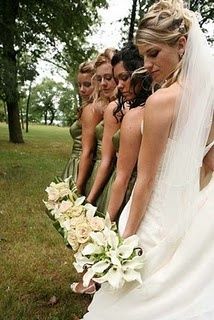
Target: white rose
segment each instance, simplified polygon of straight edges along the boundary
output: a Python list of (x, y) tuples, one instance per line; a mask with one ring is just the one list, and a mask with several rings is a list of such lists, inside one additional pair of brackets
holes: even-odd
[(48, 194), (48, 200), (56, 202), (57, 201), (60, 199), (61, 199), (70, 194), (69, 184), (64, 182), (61, 182), (57, 183), (51, 182), (50, 186), (45, 189), (45, 190)]
[(71, 220), (67, 219), (66, 221), (64, 218), (65, 217), (60, 216), (58, 219), (59, 222), (61, 227), (66, 230), (68, 231), (72, 229), (73, 229), (71, 224)]
[(76, 206), (77, 205), (73, 206), (74, 207), (70, 208), (69, 212), (71, 213), (71, 216), (76, 217), (80, 216), (82, 213), (85, 213), (85, 209), (82, 205)]
[(53, 210), (51, 211), (52, 215), (55, 215), (53, 216), (57, 219), (60, 219), (58, 218), (62, 215), (59, 210), (59, 204), (56, 204)]
[(56, 184), (52, 182), (49, 187), (48, 186), (45, 190), (48, 194), (48, 200), (55, 202), (59, 199), (59, 193), (55, 186)]
[(56, 189), (57, 188), (59, 196), (59, 198), (64, 198), (64, 197), (69, 195), (70, 193), (69, 183), (63, 182), (61, 182), (55, 185)]
[(62, 213), (69, 211), (70, 211), (73, 206), (73, 203), (69, 200), (63, 200), (60, 205), (59, 207), (59, 211)]
[(86, 243), (90, 238), (91, 228), (89, 224), (85, 222), (85, 223), (80, 224), (76, 225), (76, 236), (79, 243)]
[(74, 251), (77, 251), (79, 247), (79, 244), (74, 230), (70, 230), (69, 232), (68, 230), (67, 236), (67, 240), (70, 245)]
[(56, 205), (57, 204), (53, 201), (44, 201), (43, 199), (43, 202), (48, 210), (50, 211), (54, 209), (55, 209)]
[(88, 222), (87, 221), (85, 217), (84, 214), (81, 214), (81, 215), (77, 217), (73, 217), (70, 221), (70, 223), (73, 227), (77, 227), (75, 226), (81, 224)]
[(102, 231), (104, 229), (105, 225), (105, 220), (103, 218), (96, 216), (97, 217), (93, 217), (89, 219), (88, 220), (90, 226), (93, 231)]

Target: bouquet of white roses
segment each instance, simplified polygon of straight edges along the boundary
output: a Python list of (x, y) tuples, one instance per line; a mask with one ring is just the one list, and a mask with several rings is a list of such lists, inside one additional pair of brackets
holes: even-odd
[(105, 226), (105, 220), (97, 216), (94, 216), (97, 208), (88, 203), (85, 203), (85, 196), (78, 196), (76, 187), (71, 177), (69, 177), (63, 181), (58, 178), (58, 182), (52, 182), (49, 187), (47, 187), (45, 191), (48, 193), (48, 201), (44, 201), (45, 204), (51, 218), (55, 220), (54, 225), (57, 230), (62, 234), (67, 244), (71, 246), (74, 251), (78, 250), (80, 246), (83, 247), (90, 239), (90, 234), (93, 230), (95, 232), (103, 230)]
[(91, 279), (100, 284), (106, 282), (115, 289), (121, 288), (126, 282), (136, 281), (142, 284), (141, 273), (141, 269), (143, 268), (144, 262), (143, 252), (141, 248), (139, 248), (139, 239), (137, 235), (134, 235), (124, 239), (114, 229), (109, 223), (108, 216), (105, 220), (108, 222), (103, 230), (99, 232), (91, 232), (90, 236), (91, 240), (87, 245), (82, 248), (74, 255), (75, 259), (74, 266), (77, 271), (81, 273), (86, 271), (83, 277), (83, 285), (87, 287)]

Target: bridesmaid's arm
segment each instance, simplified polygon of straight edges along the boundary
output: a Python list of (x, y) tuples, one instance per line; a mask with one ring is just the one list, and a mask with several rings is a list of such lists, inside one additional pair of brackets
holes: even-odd
[(108, 208), (108, 212), (112, 221), (116, 220), (118, 212), (123, 202), (128, 185), (131, 176), (134, 168), (136, 164), (140, 147), (142, 135), (141, 134), (141, 124), (143, 116), (144, 109), (140, 107), (139, 108), (133, 109), (127, 112), (123, 119), (120, 131), (120, 144), (118, 157), (117, 159), (116, 176), (115, 180), (112, 186), (110, 198)]
[(144, 113), (144, 122), (142, 139), (138, 161), (137, 176), (128, 220), (123, 235), (125, 238), (136, 233), (143, 218), (150, 200), (158, 167), (168, 140), (169, 132), (172, 121), (172, 107), (174, 104), (174, 99), (164, 93), (162, 95), (162, 90), (168, 90), (166, 89), (161, 89), (151, 96), (147, 101)]
[(95, 130), (97, 124), (101, 121), (102, 117), (101, 113), (94, 111), (92, 104), (90, 104), (85, 107), (84, 107), (81, 115), (82, 133), (82, 153), (81, 151), (79, 166), (77, 179), (76, 183), (78, 191), (82, 194), (84, 194), (85, 184), (88, 177), (89, 172), (91, 168), (93, 157), (94, 150), (96, 145), (96, 141)]
[(87, 198), (87, 202), (94, 203), (101, 192), (111, 172), (112, 162), (115, 155), (115, 150), (112, 142), (112, 138), (114, 134), (118, 129), (120, 127), (120, 123), (118, 123), (116, 118), (113, 115), (113, 111), (116, 105), (116, 103), (115, 102), (111, 102), (107, 107), (104, 114), (104, 129), (102, 143), (101, 158), (101, 162), (96, 175), (94, 183), (89, 194)]

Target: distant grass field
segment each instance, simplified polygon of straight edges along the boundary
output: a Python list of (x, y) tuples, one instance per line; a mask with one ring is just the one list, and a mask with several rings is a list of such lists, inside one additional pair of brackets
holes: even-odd
[[(46, 215), (42, 201), (46, 196), (44, 190), (56, 175), (60, 175), (70, 154), (71, 144), (68, 128), (31, 125), (27, 134), (23, 132), (25, 144), (13, 144), (8, 142), (8, 130), (6, 124), (0, 123), (0, 320), (75, 320), (76, 316), (80, 318), (85, 311), (89, 301), (89, 297), (73, 294), (68, 285), (78, 278), (72, 266), (72, 252), (63, 245), (63, 240), (52, 227), (50, 219)], [(55, 295), (56, 303), (52, 304), (50, 299)]]

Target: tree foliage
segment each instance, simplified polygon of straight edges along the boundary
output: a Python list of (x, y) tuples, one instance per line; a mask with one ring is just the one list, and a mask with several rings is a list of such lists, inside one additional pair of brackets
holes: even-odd
[(44, 0), (1, 0), (0, 5), (0, 90), (1, 98), (5, 100), (7, 105), (9, 127), (10, 141), (19, 143), (23, 141), (19, 118), (19, 98), (18, 81), (30, 80), (35, 76), (34, 72), (37, 61), (47, 53), (47, 51), (51, 52), (51, 58), (56, 60), (63, 65), (66, 70), (70, 70), (73, 75), (76, 71), (78, 64), (88, 57), (93, 50), (87, 44), (86, 38), (91, 33), (92, 27), (99, 22), (98, 8), (107, 6), (107, 0)]
[[(76, 118), (77, 110), (79, 104), (78, 99), (76, 92), (71, 85), (69, 87), (64, 84), (56, 82), (53, 79), (46, 78), (39, 84), (38, 84), (32, 88), (31, 93), (29, 108), (29, 121), (37, 123), (43, 123), (47, 125), (60, 123), (62, 125), (69, 125), (73, 123)], [(21, 107), (24, 117), (26, 117), (26, 111), (28, 99), (28, 95), (24, 94), (21, 100)]]

